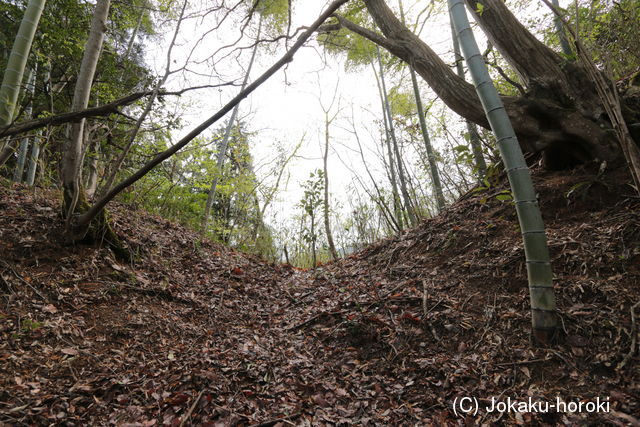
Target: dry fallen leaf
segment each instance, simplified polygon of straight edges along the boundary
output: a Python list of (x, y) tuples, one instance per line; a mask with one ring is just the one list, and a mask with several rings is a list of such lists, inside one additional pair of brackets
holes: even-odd
[(53, 313), (57, 313), (58, 310), (57, 309), (54, 305), (50, 304), (46, 305), (45, 305), (42, 310), (45, 312), (53, 314)]

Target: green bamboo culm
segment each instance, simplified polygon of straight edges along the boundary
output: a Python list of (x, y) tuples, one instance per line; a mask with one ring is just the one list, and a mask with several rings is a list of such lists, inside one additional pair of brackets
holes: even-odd
[(449, 10), (460, 44), (477, 92), (492, 130), (497, 138), (497, 142), (510, 184), (523, 237), (531, 302), (533, 339), (536, 344), (549, 344), (555, 337), (557, 329), (557, 319), (555, 298), (552, 280), (552, 272), (544, 226), (530, 174), (507, 113), (488, 72), (484, 59), (479, 50), (467, 17), (463, 0), (448, 0)]
[(26, 9), (13, 45), (3, 77), (2, 85), (0, 89), (0, 126), (6, 126), (11, 124), (20, 89), (20, 85), (22, 81), (24, 72), (31, 47), (40, 18), (45, 4), (45, 0), (30, 0)]

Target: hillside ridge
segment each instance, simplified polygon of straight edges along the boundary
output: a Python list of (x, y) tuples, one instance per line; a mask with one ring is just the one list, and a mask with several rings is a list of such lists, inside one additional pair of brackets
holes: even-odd
[[(534, 176), (548, 233), (562, 327), (560, 343), (549, 349), (530, 348), (528, 294), (522, 245), (512, 204), (494, 197), (506, 189), (504, 182), (481, 192), (471, 192), (440, 215), (345, 258), (306, 272), (278, 265), (205, 241), (200, 244), (197, 233), (147, 213), (117, 204), (111, 209), (115, 230), (137, 256), (131, 265), (117, 260), (109, 250), (94, 246), (63, 246), (57, 192), (0, 184), (0, 293), (4, 302), (0, 310), (0, 424), (125, 425), (309, 425), (362, 424), (366, 425), (487, 423), (596, 424), (627, 425), (640, 410), (640, 373), (637, 353), (620, 366), (631, 348), (631, 310), (640, 294), (640, 202), (625, 183), (624, 171), (614, 171), (597, 179), (591, 171), (564, 172), (537, 172)], [(608, 397), (613, 411), (599, 414), (479, 413), (476, 417), (458, 418), (451, 403), (458, 396), (473, 396), (487, 402), (491, 397), (584, 400)]]

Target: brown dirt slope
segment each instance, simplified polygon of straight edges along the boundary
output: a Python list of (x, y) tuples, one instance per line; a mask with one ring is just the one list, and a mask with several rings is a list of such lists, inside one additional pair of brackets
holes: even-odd
[[(110, 251), (94, 247), (64, 245), (59, 232), (63, 226), (55, 193), (18, 187), (0, 187), (0, 424), (133, 425), (341, 425), (543, 424), (633, 425), (640, 410), (640, 366), (637, 352), (618, 369), (633, 344), (631, 307), (640, 300), (640, 201), (623, 183), (622, 171), (596, 179), (584, 170), (569, 173), (540, 173), (535, 178), (548, 229), (562, 329), (561, 343), (550, 349), (532, 349), (529, 344), (528, 294), (522, 246), (512, 204), (495, 199), (504, 184), (465, 197), (436, 218), (426, 220), (414, 229), (370, 247), (346, 259), (307, 272), (276, 265), (205, 242), (200, 246), (195, 233), (153, 216), (118, 205), (113, 211), (115, 228), (137, 254), (136, 261), (127, 265), (115, 260)], [(493, 397), (552, 402), (609, 399), (609, 413), (491, 413), (482, 409)], [(477, 415), (459, 419), (451, 407), (455, 397), (478, 397), (481, 408)]]

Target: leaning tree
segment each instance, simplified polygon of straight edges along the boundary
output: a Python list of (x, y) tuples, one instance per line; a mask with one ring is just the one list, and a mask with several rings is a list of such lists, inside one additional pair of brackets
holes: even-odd
[[(592, 78), (582, 63), (568, 59), (541, 42), (515, 17), (503, 0), (482, 0), (482, 7), (478, 8), (476, 0), (464, 0), (490, 41), (517, 73), (526, 92), (520, 96), (503, 96), (502, 99), (524, 152), (543, 152), (546, 167), (550, 169), (563, 169), (594, 160), (613, 162), (622, 159), (622, 153)], [(464, 80), (419, 37), (407, 28), (385, 0), (361, 0), (362, 12), (366, 11), (377, 28), (371, 28), (346, 16), (335, 14), (335, 22), (323, 26), (322, 31), (336, 34), (355, 33), (375, 43), (409, 64), (450, 108), (462, 117), (486, 128), (488, 123), (473, 85)], [(622, 109), (628, 124), (640, 122), (640, 112), (623, 101)], [(634, 134), (636, 145), (640, 138)]]

